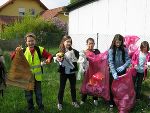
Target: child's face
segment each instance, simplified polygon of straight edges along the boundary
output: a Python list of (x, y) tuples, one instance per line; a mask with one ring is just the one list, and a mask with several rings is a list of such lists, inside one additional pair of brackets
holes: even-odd
[(115, 45), (117, 48), (121, 46), (122, 41), (118, 40), (116, 40), (115, 43)]
[(142, 50), (143, 53), (147, 53), (148, 52), (148, 48), (147, 47), (143, 47)]
[(93, 50), (95, 43), (91, 40), (89, 40), (87, 44), (87, 49), (89, 50)]
[(69, 49), (71, 47), (72, 43), (70, 42), (73, 40), (69, 39), (65, 41), (64, 40), (64, 45), (66, 49)]
[(34, 48), (36, 42), (34, 38), (32, 37), (27, 37), (26, 39), (26, 43), (29, 48)]

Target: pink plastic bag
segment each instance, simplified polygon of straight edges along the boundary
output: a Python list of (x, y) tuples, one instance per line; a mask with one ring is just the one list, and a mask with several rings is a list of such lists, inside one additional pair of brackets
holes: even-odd
[(136, 36), (125, 36), (124, 39), (125, 39), (124, 43), (128, 49), (128, 51), (130, 58), (131, 58), (134, 53), (138, 50), (138, 45), (137, 47), (136, 43), (140, 38)]
[(86, 83), (86, 87), (88, 94), (94, 95), (97, 96), (95, 95), (99, 95), (103, 92), (101, 91), (104, 91), (103, 83), (104, 75), (100, 72), (98, 72), (93, 75), (92, 76), (89, 80), (87, 84)]
[(126, 74), (121, 77), (119, 77), (119, 80), (114, 80), (112, 84), (112, 92), (114, 96), (114, 101), (118, 108), (119, 112), (120, 113), (129, 113), (129, 112), (133, 107), (135, 103), (135, 92), (133, 83), (131, 74), (131, 70), (128, 70)]
[(91, 52), (87, 52), (86, 55), (89, 61), (89, 67), (88, 69), (84, 75), (84, 76), (81, 88), (81, 93), (90, 95), (99, 97), (103, 97), (105, 100), (109, 100), (110, 99), (109, 88), (109, 70), (107, 58), (107, 52), (96, 55), (95, 54)]

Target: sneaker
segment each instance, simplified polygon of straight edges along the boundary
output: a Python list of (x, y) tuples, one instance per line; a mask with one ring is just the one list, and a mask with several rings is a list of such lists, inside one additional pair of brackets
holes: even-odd
[(44, 113), (44, 109), (39, 109), (39, 111), (40, 113)]
[(94, 100), (94, 105), (97, 106), (98, 106), (98, 100)]
[(59, 111), (62, 111), (62, 104), (57, 104), (57, 107)]
[(72, 102), (72, 104), (75, 108), (79, 108), (79, 104), (76, 102)]
[(82, 101), (81, 100), (80, 105), (83, 105), (84, 103), (84, 101)]
[(113, 105), (110, 105), (109, 107), (109, 111), (113, 111)]
[(32, 109), (28, 109), (27, 112), (29, 113), (33, 113), (35, 111)]

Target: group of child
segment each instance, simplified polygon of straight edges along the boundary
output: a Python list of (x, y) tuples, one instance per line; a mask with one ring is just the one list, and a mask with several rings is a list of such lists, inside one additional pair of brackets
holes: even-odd
[[(124, 44), (124, 38), (121, 34), (116, 34), (108, 51), (107, 60), (108, 60), (109, 72), (110, 76), (109, 77), (110, 93), (110, 97), (109, 102), (110, 108), (113, 108), (115, 104), (113, 100), (113, 95), (111, 91), (111, 85), (113, 80), (118, 80), (119, 76), (125, 74), (128, 67), (132, 65), (136, 70), (136, 76), (133, 77), (133, 79), (135, 87), (136, 95), (136, 99), (140, 99), (141, 88), (143, 79), (146, 77), (147, 73), (148, 65), (147, 67), (147, 62), (150, 62), (150, 60), (149, 45), (147, 41), (143, 41), (140, 46), (140, 50), (135, 52), (131, 59), (128, 53), (128, 50)], [(60, 52), (64, 54), (63, 58), (60, 58), (60, 57), (56, 55), (56, 61), (59, 62), (59, 67), (58, 71), (60, 74), (60, 82), (58, 94), (58, 102), (57, 107), (60, 112), (63, 108), (63, 100), (65, 87), (67, 79), (69, 79), (71, 92), (72, 101), (72, 105), (76, 108), (79, 108), (79, 103), (77, 102), (76, 95), (76, 73), (78, 70), (78, 66), (77, 62), (79, 57), (79, 52), (73, 48), (72, 47), (72, 40), (70, 36), (64, 36), (62, 39), (60, 44), (58, 53), (61, 53)], [(48, 53), (43, 47), (37, 46), (36, 45), (36, 36), (32, 33), (28, 33), (26, 36), (26, 43), (27, 47), (25, 50), (24, 54), (31, 67), (33, 67), (41, 63), (41, 59), (39, 58), (38, 53), (36, 48), (38, 47), (42, 57), (46, 59), (46, 64), (47, 64), (51, 63), (52, 59), (52, 54)], [(44, 106), (42, 102), (41, 82), (42, 78), (42, 71), (40, 67), (36, 67), (38, 69), (32, 68), (32, 72), (35, 77), (35, 85), (34, 90), (36, 97), (36, 102), (38, 106), (40, 111), (44, 111)], [(94, 53), (96, 55), (100, 54), (100, 50), (94, 48), (95, 43), (93, 38), (88, 38), (86, 42), (87, 46), (87, 50), (84, 50), (85, 55), (89, 53), (90, 52)], [(33, 97), (33, 91), (25, 91), (25, 95), (28, 105), (28, 112), (33, 112), (34, 110)], [(84, 104), (86, 100), (88, 94), (81, 90), (81, 95), (82, 93), (80, 105)], [(91, 76), (84, 72), (82, 85), (88, 80), (87, 78)], [(98, 96), (93, 95), (93, 101), (94, 105), (98, 106)], [(21, 48), (17, 47), (16, 50)], [(13, 56), (14, 58), (15, 54), (15, 52)], [(89, 59), (89, 64), (90, 64), (90, 60)], [(82, 86), (81, 87), (82, 90)]]

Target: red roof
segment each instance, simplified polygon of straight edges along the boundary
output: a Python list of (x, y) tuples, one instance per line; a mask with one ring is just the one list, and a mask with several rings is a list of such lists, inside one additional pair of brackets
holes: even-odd
[(0, 19), (0, 24), (9, 24), (15, 22), (17, 20), (21, 20), (22, 18), (23, 17), (15, 16), (2, 16), (1, 14)]
[[(0, 6), (0, 11), (4, 8), (10, 4), (11, 4), (16, 0), (10, 0), (8, 1), (4, 4)], [(39, 0), (34, 0), (37, 1), (40, 5), (42, 7), (46, 10), (48, 10), (48, 8)]]
[(59, 7), (54, 9), (48, 10), (47, 10), (41, 13), (41, 16), (46, 20), (47, 20), (51, 19), (55, 17), (60, 13), (64, 11), (64, 7)]

